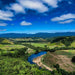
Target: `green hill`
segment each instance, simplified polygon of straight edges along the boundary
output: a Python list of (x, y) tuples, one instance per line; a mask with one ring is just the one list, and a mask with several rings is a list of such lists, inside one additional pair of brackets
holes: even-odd
[(9, 40), (4, 38), (0, 38), (0, 44), (13, 44), (13, 42)]
[(75, 50), (63, 50), (54, 52), (53, 53), (49, 52), (44, 56), (43, 60), (42, 60), (45, 65), (49, 66), (49, 67), (54, 69), (54, 65), (59, 64), (60, 68), (65, 70), (69, 72), (71, 72), (75, 71), (75, 64), (71, 62), (72, 57), (75, 56)]
[(70, 36), (72, 37), (57, 37), (52, 39), (51, 42), (52, 43), (54, 43), (58, 45), (63, 44), (66, 46), (73, 46), (74, 48), (75, 36)]

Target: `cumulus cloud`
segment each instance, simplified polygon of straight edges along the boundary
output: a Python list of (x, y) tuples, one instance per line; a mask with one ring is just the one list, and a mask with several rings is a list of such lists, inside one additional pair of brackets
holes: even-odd
[(7, 24), (5, 23), (0, 23), (0, 26), (7, 26)]
[(54, 8), (58, 7), (58, 1), (60, 0), (42, 0), (50, 6), (54, 7)]
[(17, 13), (25, 13), (25, 11), (23, 7), (24, 6), (19, 5), (21, 4), (15, 3), (14, 4), (10, 4), (10, 7), (5, 7), (8, 9), (15, 11)]
[(18, 2), (16, 3), (11, 4), (5, 8), (7, 8), (7, 9), (15, 11), (17, 13), (25, 13), (25, 9), (29, 9), (37, 11), (40, 13), (48, 12), (49, 8), (45, 5), (44, 4), (44, 3), (48, 4), (48, 5), (53, 7), (54, 8), (58, 7), (58, 2), (62, 1), (60, 0), (15, 0)]
[(41, 13), (48, 11), (48, 8), (41, 2), (37, 0), (18, 0), (19, 3), (25, 8), (35, 10)]
[(62, 15), (59, 17), (52, 18), (51, 21), (61, 21), (69, 19), (75, 19), (75, 14), (73, 14), (69, 13), (69, 14)]
[(61, 24), (64, 24), (73, 22), (74, 20), (72, 18), (71, 20), (67, 20), (62, 22), (58, 22)]
[(32, 23), (24, 21), (23, 22), (22, 20), (21, 25), (24, 26), (32, 25)]
[(0, 10), (0, 20), (7, 20), (12, 21), (12, 17), (14, 16), (12, 12), (8, 11), (6, 11)]

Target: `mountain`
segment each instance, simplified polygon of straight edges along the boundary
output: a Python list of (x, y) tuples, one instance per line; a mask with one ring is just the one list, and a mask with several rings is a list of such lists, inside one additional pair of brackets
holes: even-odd
[(31, 37), (35, 37), (48, 38), (61, 36), (75, 36), (75, 32), (60, 32), (58, 33), (40, 33), (32, 34), (20, 33), (12, 33), (0, 34), (0, 37), (7, 38), (18, 38)]

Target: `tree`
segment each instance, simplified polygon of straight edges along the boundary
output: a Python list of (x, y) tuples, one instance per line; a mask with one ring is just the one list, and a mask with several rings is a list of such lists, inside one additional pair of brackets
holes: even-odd
[(69, 38), (65, 39), (64, 38), (61, 42), (66, 46), (68, 46), (66, 47), (70, 46), (73, 41)]
[(71, 61), (74, 63), (75, 63), (75, 57), (74, 55)]

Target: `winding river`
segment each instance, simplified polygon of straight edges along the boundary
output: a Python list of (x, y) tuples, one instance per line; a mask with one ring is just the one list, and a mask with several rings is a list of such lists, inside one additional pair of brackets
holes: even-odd
[(32, 55), (28, 57), (28, 62), (30, 62), (30, 64), (37, 64), (33, 62), (34, 59), (45, 54), (47, 54), (47, 52), (45, 51), (41, 51), (43, 52), (39, 52), (38, 54), (32, 54)]
[[(51, 68), (45, 65), (41, 62), (40, 63), (41, 59), (42, 58), (38, 58), (41, 57), (46, 54), (48, 53), (45, 51), (41, 51), (43, 52), (39, 52), (38, 54), (32, 54), (32, 55), (28, 57), (28, 62), (30, 62), (30, 64), (37, 64), (39, 66), (39, 70), (41, 67), (45, 67), (47, 70), (52, 71), (53, 71)], [(36, 61), (35, 59), (36, 57)]]

